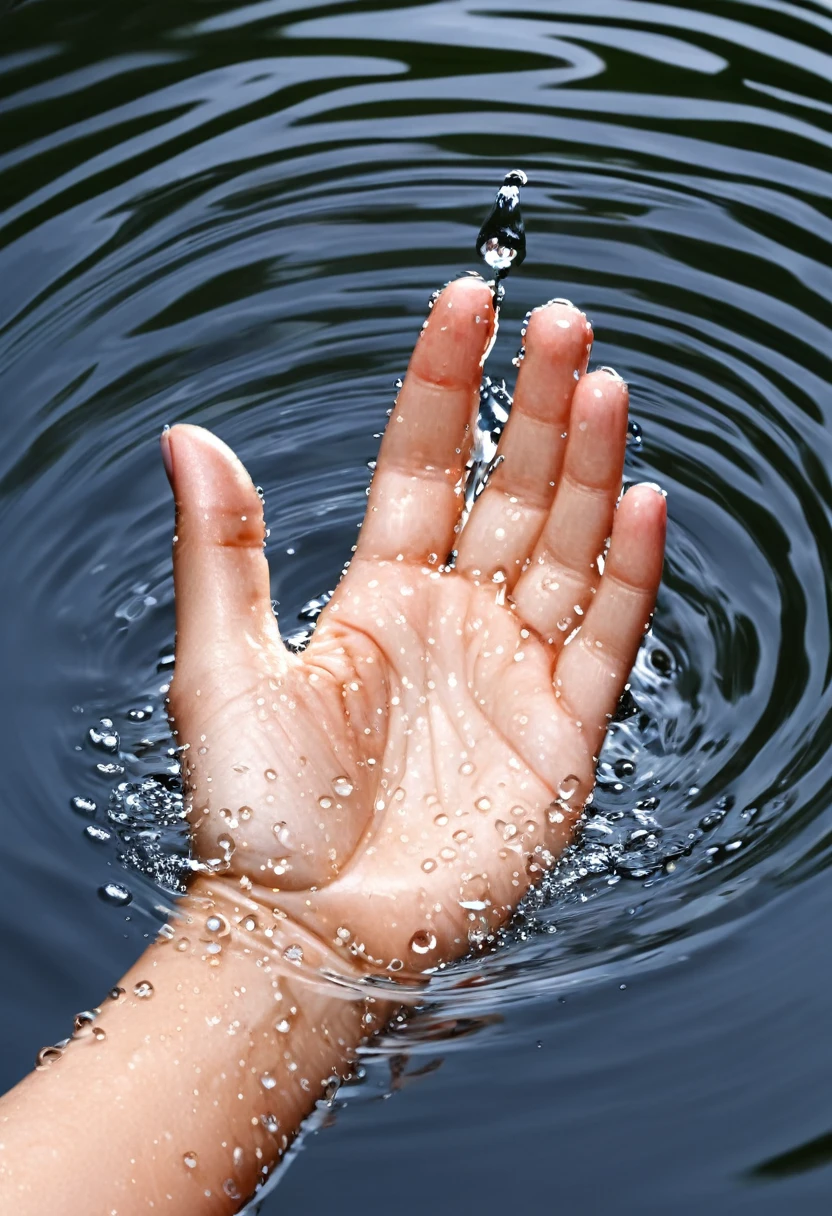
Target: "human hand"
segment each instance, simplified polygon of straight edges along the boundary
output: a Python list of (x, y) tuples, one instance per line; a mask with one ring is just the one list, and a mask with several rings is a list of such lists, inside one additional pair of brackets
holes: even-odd
[[(567, 843), (593, 787), (597, 754), (652, 612), (662, 566), (666, 512), (663, 496), (647, 485), (632, 488), (618, 504), (626, 439), (628, 395), (624, 381), (604, 370), (586, 374), (592, 332), (584, 315), (566, 304), (553, 303), (531, 314), (511, 418), (499, 445), (503, 459), (460, 532), (463, 478), (479, 399), (482, 366), (495, 326), (490, 289), (480, 280), (462, 279), (442, 292), (419, 339), (383, 441), (357, 550), (306, 651), (295, 656), (281, 642), (271, 602), (261, 501), (243, 467), (221, 442), (200, 428), (179, 425), (163, 435), (163, 452), (178, 506), (174, 550), (178, 650), (170, 705), (185, 756), (196, 855), (272, 923), (284, 915), (342, 954), (350, 953), (374, 968), (419, 972), (460, 955), (492, 934)], [(459, 550), (454, 570), (443, 566), (452, 549)]]

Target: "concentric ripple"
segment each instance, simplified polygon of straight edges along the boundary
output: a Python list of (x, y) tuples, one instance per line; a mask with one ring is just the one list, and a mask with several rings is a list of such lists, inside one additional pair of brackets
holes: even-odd
[[(40, 847), (56, 850), (86, 830), (96, 848), (159, 876), (154, 851), (186, 857), (162, 704), (172, 630), (171, 507), (154, 444), (163, 424), (189, 420), (213, 428), (237, 450), (265, 491), (274, 594), (287, 635), (306, 601), (334, 586), (364, 512), (367, 467), (431, 290), (474, 260), (472, 240), (504, 172), (522, 166), (529, 257), (510, 282), (491, 374), (511, 381), (523, 314), (552, 295), (570, 297), (591, 315), (597, 337), (594, 361), (615, 366), (629, 382), (637, 436), (629, 446), (627, 478), (657, 481), (669, 492), (669, 557), (655, 625), (633, 677), (631, 698), (610, 733), (586, 830), (502, 950), (437, 980), (442, 1016), (487, 1018), (504, 1004), (640, 966), (659, 967), (724, 933), (832, 862), (829, 764), (830, 670), (832, 243), (831, 13), (824, 4), (702, 2), (699, 7), (624, 0), (448, 0), (420, 5), (264, 0), (245, 5), (183, 1), (163, 7), (43, 0), (20, 4), (0, 19), (0, 403), (4, 421), (0, 484), (9, 694), (19, 698), (19, 724), (6, 761), (8, 786), (40, 808)], [(113, 787), (150, 778), (170, 795), (146, 821), (118, 821), (133, 790)], [(163, 905), (165, 892), (115, 866), (110, 878), (129, 887), (139, 909)], [(86, 733), (104, 716), (120, 738), (110, 753)], [(99, 808), (76, 819), (54, 789), (86, 797)], [(3, 864), (31, 863), (31, 840), (22, 835)]]

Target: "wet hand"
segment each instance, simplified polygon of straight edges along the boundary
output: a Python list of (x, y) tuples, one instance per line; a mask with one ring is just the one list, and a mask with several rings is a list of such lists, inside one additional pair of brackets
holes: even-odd
[(384, 438), (357, 550), (306, 651), (296, 656), (282, 644), (271, 601), (261, 501), (241, 464), (219, 440), (197, 427), (177, 426), (163, 436), (163, 452), (178, 506), (174, 558), (178, 650), (170, 705), (184, 753), (196, 856), (269, 917), (285, 915), (340, 953), (392, 971), (422, 971), (486, 941), (565, 846), (593, 787), (597, 754), (652, 612), (663, 560), (666, 502), (654, 488), (638, 485), (619, 501), (629, 399), (625, 382), (607, 371), (586, 372), (592, 334), (585, 316), (567, 304), (553, 303), (532, 314), (511, 417), (499, 444), (502, 461), (462, 527), (463, 481), (477, 411), (482, 365), (495, 329), (491, 291), (478, 279), (452, 283), (439, 298), (419, 339)]

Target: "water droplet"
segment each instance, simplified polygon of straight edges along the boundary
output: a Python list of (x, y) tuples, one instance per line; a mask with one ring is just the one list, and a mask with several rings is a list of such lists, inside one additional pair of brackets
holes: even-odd
[(564, 778), (558, 788), (558, 795), (564, 802), (568, 802), (575, 794), (580, 784), (580, 780), (577, 776), (570, 774)]
[(288, 1034), (291, 1028), (290, 1023), (285, 1017), (276, 1023), (275, 1029), (282, 1034)]
[(475, 770), (475, 766), (469, 761), (465, 761), (460, 765), (458, 770), (461, 776), (469, 776), (473, 774)]
[(388, 965), (388, 970), (395, 972), (402, 970), (404, 966), (403, 961), (397, 958), (392, 958)]
[(119, 986), (115, 986), (110, 989), (107, 995), (109, 1000), (116, 1002), (120, 1002), (125, 995), (125, 989)]
[(133, 989), (134, 995), (139, 999), (150, 999), (154, 994), (154, 989), (152, 984), (148, 981), (141, 981), (136, 984)]
[(352, 794), (354, 787), (347, 777), (343, 776), (338, 776), (332, 782), (333, 789), (336, 795), (340, 797), (347, 797)]
[(420, 930), (415, 933), (411, 939), (410, 944), (410, 949), (415, 953), (421, 955), (427, 954), (435, 949), (437, 943), (435, 935), (427, 930)]
[(251, 807), (247, 806), (243, 806), (239, 808), (239, 818), (244, 821), (247, 821), (251, 819), (253, 812)]
[(44, 1046), (37, 1054), (35, 1066), (37, 1070), (44, 1070), (52, 1066), (54, 1062), (62, 1057), (63, 1051), (59, 1046)]
[(437, 866), (436, 861), (432, 858), (427, 858), (421, 862), (421, 868), (424, 872), (429, 873), (435, 870)]
[(490, 799), (484, 796), (476, 800), (475, 805), (476, 809), (482, 812), (486, 812), (490, 811), (492, 805)]
[(275, 836), (280, 843), (285, 846), (289, 845), (291, 839), (289, 829), (284, 821), (279, 821), (274, 824), (272, 829)]
[(75, 796), (70, 799), (71, 809), (76, 813), (82, 816), (89, 818), (93, 817), (96, 813), (97, 805), (92, 799), (81, 796)]
[(456, 859), (456, 850), (450, 847), (445, 847), (440, 850), (439, 855), (441, 859), (447, 862), (450, 862)]
[(217, 839), (217, 846), (223, 851), (225, 860), (229, 861), (236, 848), (236, 844), (233, 838), (227, 834), (221, 834)]
[(115, 906), (125, 906), (129, 904), (133, 898), (132, 894), (127, 887), (122, 884), (115, 882), (109, 882), (98, 888), (98, 894), (100, 899)]
[(453, 839), (457, 844), (464, 845), (470, 838), (469, 833), (462, 829), (461, 829), (453, 833)]
[(304, 957), (302, 947), (297, 944), (291, 944), (283, 951), (283, 956), (286, 960), (297, 964), (301, 963)]
[(237, 1200), (242, 1196), (236, 1183), (233, 1179), (229, 1178), (223, 1182), (223, 1190), (228, 1197)]
[(175, 949), (180, 952), (185, 952), (189, 947), (189, 939), (186, 937), (182, 937), (176, 944)]
[(327, 810), (331, 808), (333, 804), (333, 800), (327, 796), (321, 796), (318, 800), (319, 804), (322, 809)]
[(90, 1010), (86, 1010), (76, 1014), (73, 1023), (73, 1036), (79, 1036), (90, 1030), (95, 1020), (96, 1014)]
[(436, 815), (433, 821), (435, 825), (439, 827), (443, 827), (447, 825), (449, 821), (448, 815), (443, 812)]
[(632, 776), (635, 772), (635, 765), (631, 760), (624, 758), (620, 758), (614, 763), (613, 770), (617, 777), (623, 779)]
[(243, 927), (249, 932), (255, 932), (258, 927), (258, 922), (254, 916), (247, 916), (243, 922)]
[(275, 1087), (277, 1083), (275, 1078), (270, 1073), (264, 1073), (260, 1078), (260, 1082), (264, 1089), (271, 1090)]
[(271, 1135), (275, 1135), (279, 1129), (280, 1123), (276, 1116), (270, 1113), (266, 1113), (260, 1116), (260, 1121), (265, 1130)]
[(243, 1163), (244, 1157), (244, 1151), (242, 1147), (238, 1146), (233, 1149), (232, 1158), (233, 1163), (237, 1168)]
[(106, 1031), (101, 1027), (93, 1026), (92, 1030), (92, 1034), (96, 1041), (101, 1042), (106, 1041)]
[(205, 925), (206, 930), (211, 934), (217, 936), (227, 936), (230, 932), (230, 925), (227, 919), (219, 913), (212, 913), (206, 918)]
[(194, 1152), (190, 1151), (185, 1153), (184, 1152), (182, 1159), (185, 1166), (189, 1169), (195, 1169), (198, 1164), (198, 1155)]
[(526, 246), (524, 225), (519, 203), (519, 190), (528, 180), (522, 171), (515, 170), (506, 175), (504, 182), (497, 194), (494, 206), (478, 233), (476, 244), (478, 254), (496, 274), (498, 279), (505, 277), (513, 266), (522, 264), (525, 258)]

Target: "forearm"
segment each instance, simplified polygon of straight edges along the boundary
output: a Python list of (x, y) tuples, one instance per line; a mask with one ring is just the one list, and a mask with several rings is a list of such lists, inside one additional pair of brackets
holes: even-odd
[(340, 966), (324, 948), (263, 910), (254, 913), (228, 885), (198, 880), (173, 924), (174, 936), (151, 946), (120, 983), (121, 994), (105, 999), (94, 1022), (48, 1067), (33, 1073), (0, 1101), (0, 1209), (21, 1216), (42, 1216), (61, 1195), (61, 1216), (125, 1216), (144, 1211), (187, 1211), (193, 1215), (234, 1212), (274, 1164), (333, 1075), (344, 1075), (359, 1042), (389, 1016), (389, 1010), (350, 995), (350, 988), (312, 983), (306, 977), (322, 966)]

